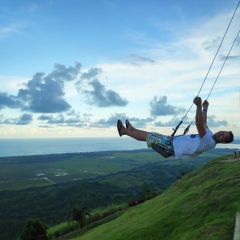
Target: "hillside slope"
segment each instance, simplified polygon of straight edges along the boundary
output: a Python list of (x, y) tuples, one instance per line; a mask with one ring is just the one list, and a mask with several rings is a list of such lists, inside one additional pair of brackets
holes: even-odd
[(140, 205), (130, 209), (116, 219), (93, 229), (81, 236), (73, 239), (78, 240), (94, 240), (98, 239), (105, 240), (162, 240), (225, 240), (233, 239), (236, 212), (240, 210), (240, 159), (235, 159), (229, 155), (212, 160), (204, 166), (187, 174), (161, 195)]

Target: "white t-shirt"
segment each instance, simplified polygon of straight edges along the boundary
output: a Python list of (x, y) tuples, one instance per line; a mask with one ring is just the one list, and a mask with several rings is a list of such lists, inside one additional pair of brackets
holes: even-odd
[(200, 138), (199, 134), (183, 135), (184, 136), (175, 137), (173, 140), (173, 144), (174, 148), (175, 156), (177, 159), (181, 159), (193, 157), (198, 155), (207, 150), (214, 148), (216, 144), (213, 138), (212, 139), (213, 134), (207, 127), (206, 129), (206, 134), (202, 137), (204, 138)]

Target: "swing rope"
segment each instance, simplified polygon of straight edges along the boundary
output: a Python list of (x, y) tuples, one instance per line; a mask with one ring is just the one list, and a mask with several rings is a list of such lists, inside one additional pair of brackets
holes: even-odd
[(207, 99), (208, 99), (217, 81), (220, 75), (227, 60), (228, 59), (233, 47), (234, 46), (236, 41), (237, 41), (238, 37), (240, 34), (240, 30), (239, 30), (237, 35), (229, 51), (227, 56), (226, 57), (222, 66), (216, 79), (207, 97)]
[[(207, 101), (209, 97), (219, 77), (228, 58), (231, 52), (234, 45), (237, 40), (240, 33), (240, 30), (239, 30), (237, 35), (227, 55), (218, 74), (210, 91), (207, 98)], [(194, 117), (190, 124), (191, 125), (194, 120)]]
[[(214, 57), (206, 75), (198, 93), (197, 96), (199, 95), (208, 76), (215, 60), (221, 47), (227, 33), (234, 17), (240, 4), (240, 1), (239, 1), (235, 10), (230, 21), (222, 39), (217, 51)], [(229, 51), (227, 56), (226, 56), (223, 64), (211, 89), (208, 95), (207, 99), (208, 99), (219, 77), (226, 62), (229, 56), (234, 45), (237, 40), (240, 33), (240, 29)], [(173, 129), (174, 131), (171, 136), (173, 137), (180, 126), (187, 115), (191, 109), (193, 105), (193, 102), (190, 107), (178, 125), (177, 125), (175, 129)], [(193, 119), (186, 129), (185, 128), (184, 135), (188, 132), (188, 131), (194, 119)]]

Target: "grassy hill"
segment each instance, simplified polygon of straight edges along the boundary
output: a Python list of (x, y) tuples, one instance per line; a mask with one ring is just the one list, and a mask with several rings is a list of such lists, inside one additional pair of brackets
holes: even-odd
[(187, 174), (177, 181), (167, 190), (159, 196), (135, 207), (131, 208), (115, 219), (91, 230), (80, 236), (70, 239), (81, 240), (94, 240), (98, 239), (105, 240), (162, 240), (228, 240), (233, 239), (236, 212), (240, 210), (240, 159), (234, 159), (232, 154), (217, 158), (209, 162), (205, 165)]

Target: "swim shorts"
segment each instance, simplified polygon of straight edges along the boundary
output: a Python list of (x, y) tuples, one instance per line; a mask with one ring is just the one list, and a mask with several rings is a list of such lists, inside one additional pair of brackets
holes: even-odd
[(169, 154), (173, 156), (174, 156), (174, 150), (172, 142), (172, 137), (156, 133), (152, 132), (154, 133), (148, 133), (147, 136), (146, 140), (148, 148), (152, 148), (153, 145), (155, 145), (159, 147)]

